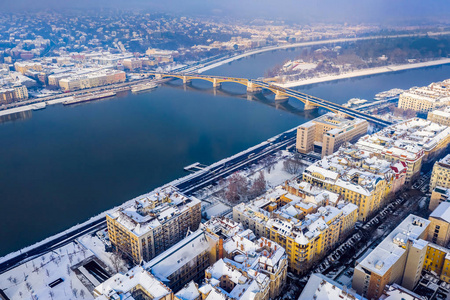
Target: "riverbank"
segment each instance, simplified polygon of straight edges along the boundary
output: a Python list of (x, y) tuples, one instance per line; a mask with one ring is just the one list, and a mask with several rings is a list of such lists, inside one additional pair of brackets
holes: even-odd
[(306, 47), (318, 45), (322, 45), (339, 43), (359, 41), (365, 40), (378, 39), (411, 37), (418, 36), (416, 37), (425, 36), (433, 36), (446, 35), (450, 34), (450, 32), (446, 31), (444, 32), (440, 32), (417, 34), (409, 34), (386, 36), (376, 36), (348, 38), (343, 38), (328, 40), (323, 40), (303, 42), (281, 45), (270, 46), (259, 49), (246, 52), (212, 64), (196, 70), (198, 73), (202, 73), (206, 71), (210, 70), (231, 62), (250, 56), (270, 51), (283, 50), (302, 47)]
[(387, 73), (392, 72), (396, 72), (404, 70), (429, 67), (441, 65), (450, 64), (450, 58), (446, 58), (437, 60), (430, 61), (410, 64), (400, 65), (393, 65), (381, 67), (359, 70), (347, 73), (335, 75), (330, 75), (289, 82), (278, 85), (285, 88), (289, 88), (308, 85), (312, 84), (351, 78), (367, 76), (371, 75)]

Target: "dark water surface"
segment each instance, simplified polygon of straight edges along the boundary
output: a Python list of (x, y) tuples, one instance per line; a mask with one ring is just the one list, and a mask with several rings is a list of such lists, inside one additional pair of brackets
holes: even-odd
[[(44, 110), (34, 112), (27, 118), (0, 124), (0, 210), (2, 218), (0, 229), (0, 256), (40, 240), (85, 220), (94, 215), (186, 174), (182, 167), (195, 162), (209, 164), (236, 153), (311, 119), (316, 115), (290, 112), (265, 105), (258, 101), (248, 101), (245, 96), (231, 96), (221, 92), (214, 95), (208, 84), (194, 81), (194, 87), (185, 91), (180, 87), (164, 86), (153, 92), (135, 95), (125, 94), (111, 99), (67, 107), (61, 105), (49, 106)], [(449, 65), (312, 85), (300, 88), (304, 92), (340, 103), (354, 97), (369, 98), (379, 92), (396, 87), (405, 88), (416, 85), (423, 85), (450, 77)], [(256, 78), (264, 75), (264, 71), (287, 58), (293, 58), (299, 54), (282, 51), (262, 54), (211, 70), (207, 73), (231, 76)], [(239, 94), (246, 93), (243, 87), (224, 84), (224, 90)], [(292, 106), (300, 106), (293, 101)]]

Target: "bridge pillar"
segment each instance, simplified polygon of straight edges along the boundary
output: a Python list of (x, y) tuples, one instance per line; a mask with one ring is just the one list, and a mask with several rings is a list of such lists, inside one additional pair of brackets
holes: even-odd
[(183, 78), (183, 84), (186, 85), (191, 83), (191, 78), (190, 80), (187, 76), (183, 76), (182, 80)]
[(155, 74), (155, 79), (162, 79), (162, 77), (163, 79), (162, 74)]
[(312, 103), (308, 101), (307, 101), (304, 106), (304, 109), (305, 111), (310, 110), (314, 110), (318, 108), (318, 106), (317, 106)]
[(221, 82), (219, 82), (217, 78), (214, 78), (213, 81), (213, 88), (218, 89), (216, 88), (221, 88)]
[(253, 94), (260, 93), (262, 90), (262, 88), (258, 86), (256, 86), (253, 82), (249, 81), (248, 80), (247, 87), (247, 93), (255, 93)]
[(289, 96), (280, 91), (276, 91), (275, 96), (275, 102), (278, 103), (284, 103), (288, 102), (289, 98)]

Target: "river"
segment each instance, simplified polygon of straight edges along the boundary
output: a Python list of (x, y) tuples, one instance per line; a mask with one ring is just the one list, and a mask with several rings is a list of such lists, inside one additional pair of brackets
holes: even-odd
[[(73, 106), (54, 105), (33, 113), (26, 118), (0, 124), (0, 210), (2, 214), (2, 225), (0, 229), (0, 256), (45, 238), (138, 195), (186, 174), (182, 167), (195, 162), (209, 164), (236, 153), (313, 118), (318, 115), (275, 108), (261, 101), (247, 100), (244, 87), (224, 83), (223, 88), (234, 95), (221, 92), (215, 95), (206, 82), (193, 81), (194, 87), (186, 90), (176, 84), (161, 87), (152, 92), (134, 95), (125, 93), (114, 98)], [(423, 85), (450, 77), (450, 66), (440, 66), (318, 84), (302, 87), (302, 91), (340, 103), (354, 97), (370, 98), (377, 93), (394, 87), (405, 88), (416, 85)], [(299, 55), (294, 51), (279, 51), (257, 55), (208, 71), (209, 74), (256, 78), (264, 75), (264, 71), (276, 64)], [(300, 103), (290, 100), (293, 106), (300, 107)]]

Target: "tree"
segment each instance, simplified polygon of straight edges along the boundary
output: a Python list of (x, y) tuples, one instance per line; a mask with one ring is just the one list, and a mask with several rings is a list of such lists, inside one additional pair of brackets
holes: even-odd
[(294, 157), (290, 158), (289, 158), (283, 162), (283, 170), (289, 173), (290, 174), (299, 174), (303, 166), (303, 164), (299, 155), (295, 153)]
[(115, 247), (113, 251), (110, 256), (111, 263), (112, 263), (113, 270), (115, 273), (119, 273), (122, 267), (123, 263), (123, 262), (120, 251)]
[(235, 203), (246, 199), (248, 195), (248, 183), (247, 178), (237, 173), (232, 174), (228, 179), (228, 184), (227, 189), (225, 195), (226, 199), (230, 202)]
[(80, 291), (80, 295), (84, 300), (85, 294), (85, 292), (82, 288)]
[(259, 177), (253, 181), (250, 191), (250, 195), (253, 199), (254, 198), (260, 195), (265, 192), (266, 188), (266, 182), (263, 170), (259, 172)]

